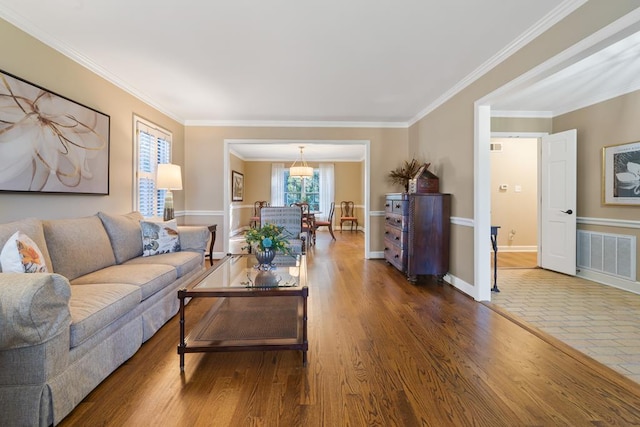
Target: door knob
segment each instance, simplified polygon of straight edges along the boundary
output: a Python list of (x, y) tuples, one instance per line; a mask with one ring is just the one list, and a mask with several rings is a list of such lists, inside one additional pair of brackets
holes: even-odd
[(562, 211), (560, 212), (565, 213), (570, 215), (574, 212), (570, 209), (566, 210), (568, 211)]

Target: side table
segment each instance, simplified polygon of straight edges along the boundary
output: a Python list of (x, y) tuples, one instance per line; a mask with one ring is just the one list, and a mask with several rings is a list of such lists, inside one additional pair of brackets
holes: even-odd
[(212, 258), (214, 244), (215, 244), (217, 228), (217, 224), (212, 224), (214, 225), (207, 225), (207, 227), (211, 234), (211, 242), (209, 248), (209, 252), (204, 254), (204, 258), (209, 258), (210, 266), (214, 265), (213, 264), (213, 256)]

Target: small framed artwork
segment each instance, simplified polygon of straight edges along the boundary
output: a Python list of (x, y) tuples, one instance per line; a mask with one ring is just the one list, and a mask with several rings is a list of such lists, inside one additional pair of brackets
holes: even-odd
[(244, 187), (244, 175), (241, 173), (236, 171), (232, 171), (232, 178), (231, 182), (232, 188), (232, 201), (243, 201)]
[(0, 142), (2, 149), (0, 160), (0, 191), (40, 193), (65, 193), (103, 195), (109, 195), (109, 140), (110, 116), (0, 70)]
[(612, 145), (603, 147), (602, 154), (602, 203), (606, 205), (635, 205), (640, 206), (640, 142), (633, 142), (624, 144)]

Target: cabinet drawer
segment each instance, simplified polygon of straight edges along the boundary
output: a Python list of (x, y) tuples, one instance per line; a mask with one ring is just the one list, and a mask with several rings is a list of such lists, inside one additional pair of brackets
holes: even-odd
[(401, 229), (401, 230), (406, 231), (407, 225), (406, 217), (399, 215), (391, 213), (385, 213), (385, 224), (388, 226)]
[(399, 228), (389, 226), (385, 226), (385, 233), (384, 237), (385, 241), (385, 247), (389, 241), (389, 243), (402, 248), (406, 248), (406, 232), (404, 232)]
[(405, 272), (407, 263), (406, 251), (403, 251), (400, 247), (390, 244), (385, 239), (385, 251), (384, 249), (385, 260), (401, 271)]
[(407, 215), (408, 212), (409, 202), (408, 200), (391, 200), (391, 205), (392, 213), (395, 213), (401, 215)]
[(401, 215), (407, 215), (409, 206), (409, 201), (406, 199), (395, 198), (393, 199), (386, 199), (385, 204), (385, 212), (390, 213), (395, 213)]

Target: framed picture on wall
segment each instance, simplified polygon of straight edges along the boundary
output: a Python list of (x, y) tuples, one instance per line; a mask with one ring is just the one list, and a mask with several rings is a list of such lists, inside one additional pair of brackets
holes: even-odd
[(244, 187), (244, 177), (242, 173), (236, 171), (232, 171), (232, 177), (231, 181), (232, 189), (232, 201), (243, 201)]
[(105, 195), (109, 194), (109, 140), (110, 116), (0, 70), (0, 141), (2, 152), (0, 159), (0, 191), (44, 193), (67, 193)]
[(612, 145), (603, 147), (602, 156), (602, 202), (606, 205), (640, 205), (640, 142), (633, 142), (624, 144)]

